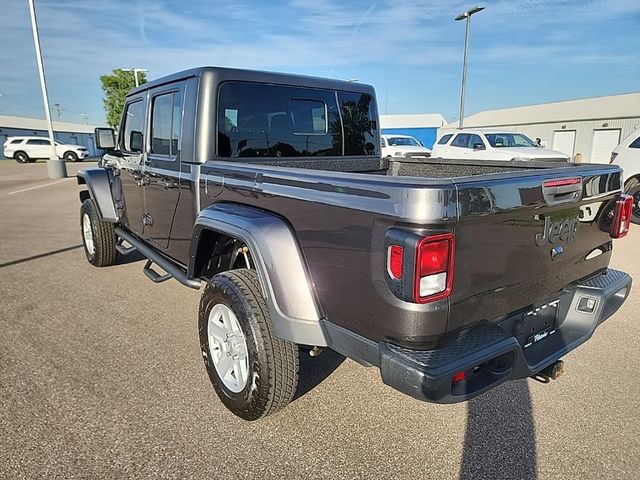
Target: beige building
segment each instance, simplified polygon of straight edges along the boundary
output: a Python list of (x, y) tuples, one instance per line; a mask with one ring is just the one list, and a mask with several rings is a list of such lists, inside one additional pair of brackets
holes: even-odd
[[(464, 128), (498, 128), (506, 130), (523, 132), (533, 139), (540, 138), (545, 146), (569, 155), (576, 161), (599, 163), (609, 163), (611, 152), (620, 141), (640, 126), (640, 93), (626, 94), (592, 98), (485, 111), (464, 118)], [(458, 127), (458, 122), (454, 121), (439, 129), (439, 136)]]

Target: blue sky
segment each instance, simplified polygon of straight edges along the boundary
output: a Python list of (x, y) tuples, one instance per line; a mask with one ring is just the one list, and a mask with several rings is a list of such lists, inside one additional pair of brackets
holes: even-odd
[[(99, 76), (118, 67), (148, 68), (150, 79), (195, 66), (216, 65), (279, 71), (358, 80), (376, 86), (381, 113), (442, 113), (450, 121), (458, 116), (464, 23), (452, 21), (457, 14), (476, 4), (465, 1), (399, 0), (369, 1), (319, 0), (262, 1), (224, 0), (206, 1), (36, 0), (42, 47), (51, 103), (63, 105), (62, 120), (82, 122), (81, 114), (88, 114), (91, 124), (105, 124)], [(480, 3), (488, 8), (473, 17), (466, 110), (467, 114), (487, 109), (640, 91), (640, 0), (495, 0)], [(27, 0), (3, 0), (0, 20), (0, 114), (43, 117)]]

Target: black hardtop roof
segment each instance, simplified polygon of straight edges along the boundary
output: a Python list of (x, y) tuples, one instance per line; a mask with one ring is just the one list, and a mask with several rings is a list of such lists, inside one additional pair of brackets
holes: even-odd
[(222, 67), (205, 66), (182, 71), (159, 78), (133, 89), (128, 95), (136, 94), (166, 84), (192, 77), (200, 77), (207, 78), (216, 83), (232, 80), (308, 87), (364, 93), (374, 95), (374, 88), (370, 85), (354, 82), (302, 75)]

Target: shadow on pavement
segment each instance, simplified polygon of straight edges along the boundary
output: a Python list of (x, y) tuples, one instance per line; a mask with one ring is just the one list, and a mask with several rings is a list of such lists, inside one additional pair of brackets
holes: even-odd
[(294, 396), (294, 401), (308, 393), (333, 373), (346, 358), (330, 349), (326, 348), (322, 351), (321, 355), (317, 357), (310, 357), (308, 349), (299, 348), (300, 364), (300, 376), (297, 390)]
[(115, 265), (123, 265), (131, 263), (138, 262), (144, 260), (146, 261), (147, 259), (143, 254), (136, 250), (135, 250), (125, 255), (119, 254), (118, 255), (114, 264)]
[(41, 254), (31, 256), (3, 263), (0, 264), (0, 268), (2, 268), (14, 265), (31, 261), (69, 251), (84, 247), (80, 243), (79, 245), (71, 246)]
[(531, 480), (537, 478), (537, 458), (532, 404), (527, 379), (508, 382), (500, 387), (468, 402), (467, 424), (460, 476), (460, 480), (473, 479), (514, 479)]

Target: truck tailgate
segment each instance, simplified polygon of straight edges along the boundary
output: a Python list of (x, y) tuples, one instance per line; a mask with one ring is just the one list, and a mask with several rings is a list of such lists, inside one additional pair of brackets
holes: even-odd
[(454, 282), (450, 302), (449, 331), (459, 330), (480, 322), (491, 322), (517, 310), (550, 301), (566, 286), (607, 267), (611, 255), (610, 220), (606, 217), (612, 206), (612, 200), (621, 187), (621, 170), (614, 166), (597, 164), (519, 173), (517, 177), (512, 174), (486, 175), (455, 179), (458, 192), (459, 218), (455, 230), (456, 245)]

